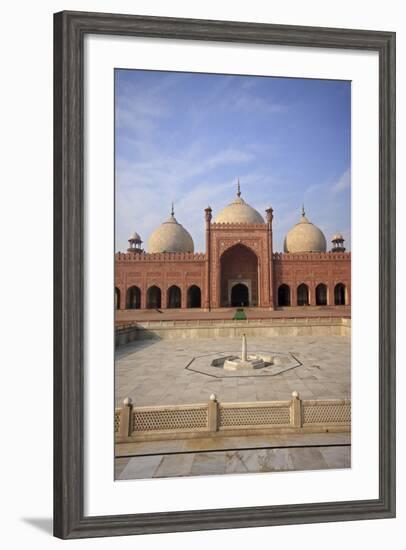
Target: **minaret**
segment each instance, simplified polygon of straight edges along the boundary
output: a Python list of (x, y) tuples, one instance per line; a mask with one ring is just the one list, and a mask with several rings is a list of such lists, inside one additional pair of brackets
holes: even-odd
[(267, 227), (267, 241), (268, 255), (267, 264), (269, 267), (269, 306), (272, 311), (275, 308), (274, 293), (274, 280), (273, 257), (273, 231), (272, 227), (273, 217), (273, 208), (269, 207), (266, 211)]
[(206, 258), (205, 281), (205, 290), (204, 307), (210, 311), (211, 305), (211, 290), (210, 292), (211, 284), (210, 278), (211, 276), (211, 230), (212, 210), (210, 206), (205, 209), (205, 220), (206, 228), (205, 232), (206, 242)]

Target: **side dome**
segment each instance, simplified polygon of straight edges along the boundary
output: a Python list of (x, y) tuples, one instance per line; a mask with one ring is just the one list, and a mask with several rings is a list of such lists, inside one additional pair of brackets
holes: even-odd
[(290, 253), (309, 252), (326, 252), (326, 240), (323, 232), (306, 218), (304, 208), (302, 208), (302, 213), (300, 221), (287, 233), (284, 242), (284, 252)]
[(190, 234), (175, 218), (173, 208), (172, 213), (168, 220), (162, 223), (151, 235), (148, 240), (148, 253), (174, 252), (194, 252), (194, 245), (193, 240)]
[(238, 186), (237, 195), (233, 202), (232, 202), (220, 211), (213, 222), (217, 223), (258, 224), (264, 224), (265, 222), (260, 213), (244, 201), (241, 197), (240, 185), (238, 181)]

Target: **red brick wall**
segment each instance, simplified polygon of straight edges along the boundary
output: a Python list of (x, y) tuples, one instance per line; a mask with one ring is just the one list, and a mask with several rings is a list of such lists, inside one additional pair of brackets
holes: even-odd
[(291, 290), (291, 305), (296, 305), (296, 290), (300, 283), (305, 283), (309, 288), (309, 300), (311, 306), (316, 304), (315, 296), (316, 286), (320, 283), (324, 283), (327, 287), (327, 305), (334, 305), (334, 288), (338, 283), (342, 283), (346, 288), (346, 305), (351, 303), (351, 253), (314, 253), (294, 254), (276, 253), (273, 255), (274, 267), (274, 286), (277, 305), (278, 288), (282, 284), (287, 284)]
[(156, 285), (161, 289), (162, 297), (162, 308), (166, 307), (167, 301), (167, 289), (174, 284), (181, 289), (182, 307), (187, 307), (187, 291), (190, 286), (195, 285), (201, 288), (203, 304), (205, 258), (205, 254), (181, 253), (139, 254), (128, 253), (124, 254), (118, 253), (116, 257), (115, 266), (115, 286), (120, 289), (121, 298), (120, 309), (125, 309), (125, 300), (127, 289), (133, 285), (139, 287), (141, 291), (141, 307), (146, 308), (147, 289), (151, 286)]
[[(210, 270), (206, 254), (178, 253), (144, 254), (118, 253), (115, 258), (115, 285), (120, 291), (120, 308), (125, 310), (127, 289), (134, 285), (141, 289), (141, 307), (145, 309), (147, 290), (150, 286), (157, 285), (162, 291), (162, 307), (165, 308), (167, 303), (167, 290), (172, 284), (180, 287), (182, 295), (181, 306), (187, 308), (187, 289), (194, 284), (201, 289), (201, 299), (202, 307), (207, 306), (209, 282), (206, 280), (209, 273), (211, 288), (210, 307), (221, 307), (221, 259), (223, 254), (237, 244), (242, 244), (257, 255), (258, 261), (258, 288), (255, 293), (258, 304), (263, 307), (272, 307), (272, 293), (274, 297), (274, 305), (278, 306), (278, 289), (281, 284), (287, 284), (290, 288), (292, 306), (297, 304), (297, 287), (304, 282), (309, 288), (309, 305), (316, 305), (316, 286), (320, 283), (326, 284), (328, 305), (334, 305), (334, 288), (339, 282), (345, 286), (346, 304), (351, 304), (351, 253), (316, 253), (294, 254), (276, 253), (272, 254), (273, 264), (271, 265), (270, 225), (241, 226), (229, 224), (212, 224), (210, 228)], [(241, 263), (241, 274), (242, 278), (251, 274), (245, 273), (247, 265), (242, 252)]]

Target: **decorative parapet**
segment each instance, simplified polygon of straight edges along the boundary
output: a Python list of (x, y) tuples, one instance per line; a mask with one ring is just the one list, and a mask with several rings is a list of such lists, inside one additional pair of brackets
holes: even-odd
[(319, 400), (301, 400), (298, 391), (293, 391), (291, 400), (263, 402), (220, 403), (215, 395), (211, 395), (207, 403), (178, 405), (134, 407), (130, 398), (124, 399), (123, 408), (115, 410), (115, 435), (117, 443), (150, 439), (165, 439), (177, 437), (222, 436), (226, 433), (233, 435), (247, 434), (247, 431), (263, 430), (275, 433), (300, 432), (349, 432), (351, 424), (351, 401), (343, 399)]
[(258, 229), (263, 230), (267, 230), (268, 228), (267, 224), (263, 223), (254, 224), (240, 223), (220, 223), (212, 222), (211, 225), (211, 229), (227, 229), (225, 230), (235, 229), (242, 230), (240, 229), (245, 228), (248, 230)]
[(123, 262), (128, 263), (137, 262), (156, 262), (167, 261), (165, 262), (193, 261), (193, 262), (206, 260), (206, 253), (178, 252), (147, 253), (138, 254), (118, 252), (115, 255), (116, 262)]
[(298, 253), (292, 253), (275, 252), (273, 255), (273, 261), (290, 261), (294, 262), (299, 261), (351, 261), (351, 252), (335, 253), (328, 252), (322, 253), (318, 252)]

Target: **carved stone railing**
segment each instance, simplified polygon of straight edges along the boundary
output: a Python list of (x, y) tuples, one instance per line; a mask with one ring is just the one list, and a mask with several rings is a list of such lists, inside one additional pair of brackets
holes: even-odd
[(294, 390), (291, 400), (263, 402), (219, 403), (213, 393), (208, 402), (201, 404), (194, 404), (135, 407), (130, 398), (125, 398), (122, 408), (115, 409), (115, 437), (117, 443), (180, 438), (207, 437), (216, 437), (230, 435), (247, 435), (273, 433), (292, 433), (349, 432), (351, 428), (351, 401), (343, 399), (315, 400), (301, 400), (298, 393)]

